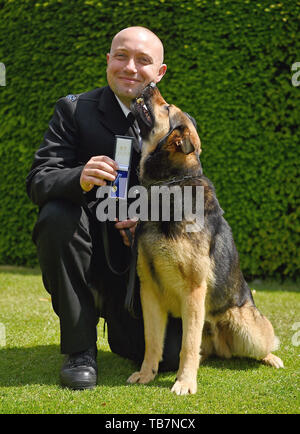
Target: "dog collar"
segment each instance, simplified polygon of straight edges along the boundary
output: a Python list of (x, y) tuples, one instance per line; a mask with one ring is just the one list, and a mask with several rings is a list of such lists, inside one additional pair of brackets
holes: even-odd
[(201, 174), (197, 175), (187, 175), (180, 178), (178, 178), (174, 177), (166, 180), (162, 180), (148, 184), (148, 188), (149, 188), (156, 185), (168, 185), (178, 183), (187, 179), (198, 179), (203, 175)]

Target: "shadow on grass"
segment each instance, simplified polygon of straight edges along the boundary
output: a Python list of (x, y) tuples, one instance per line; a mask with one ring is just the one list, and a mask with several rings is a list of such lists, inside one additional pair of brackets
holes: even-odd
[[(25, 348), (19, 347), (4, 349), (0, 349), (0, 387), (22, 387), (28, 385), (55, 385), (60, 387), (59, 380), (59, 374), (64, 358), (58, 345), (43, 345), (39, 346)], [(134, 371), (139, 370), (139, 365), (127, 359), (121, 357), (108, 351), (98, 350), (98, 386), (114, 387), (127, 386), (127, 379)], [(223, 369), (228, 370), (243, 371), (253, 369), (257, 369), (261, 363), (255, 360), (234, 358), (229, 360), (217, 358), (210, 358), (203, 362), (202, 366), (221, 370)], [(156, 387), (169, 388), (175, 383), (176, 372), (163, 372), (158, 374), (153, 383)]]
[[(37, 384), (42, 385), (59, 385), (59, 373), (64, 360), (65, 356), (61, 354), (59, 345), (41, 345), (39, 346), (25, 348), (21, 347), (8, 348), (0, 349), (0, 387), (14, 387)], [(108, 351), (103, 351), (99, 350), (97, 359), (99, 375), (98, 376), (98, 385), (107, 386), (119, 386), (126, 385), (126, 380), (139, 366), (130, 360), (121, 358), (121, 357)]]
[(234, 357), (230, 359), (223, 359), (215, 356), (207, 359), (201, 364), (200, 368), (201, 370), (201, 366), (206, 367), (214, 368), (220, 370), (224, 369), (228, 370), (241, 371), (245, 371), (253, 369), (257, 369), (258, 367), (262, 365), (262, 362), (254, 359), (246, 358), (242, 358)]
[(58, 384), (58, 375), (61, 364), (63, 360), (62, 355), (60, 354), (58, 345), (40, 345), (42, 346), (28, 347), (17, 347), (0, 349), (0, 387), (11, 387), (28, 385), (33, 384), (38, 384), (43, 385)]

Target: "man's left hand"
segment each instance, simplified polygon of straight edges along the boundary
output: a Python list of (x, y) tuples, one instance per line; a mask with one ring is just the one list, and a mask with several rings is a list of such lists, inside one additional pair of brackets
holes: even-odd
[(134, 235), (136, 227), (138, 220), (136, 219), (127, 219), (129, 220), (119, 221), (115, 224), (115, 228), (119, 230), (120, 231), (120, 235), (122, 236), (124, 244), (129, 247), (131, 246), (130, 240), (128, 238), (126, 233), (124, 229), (128, 227), (134, 240)]

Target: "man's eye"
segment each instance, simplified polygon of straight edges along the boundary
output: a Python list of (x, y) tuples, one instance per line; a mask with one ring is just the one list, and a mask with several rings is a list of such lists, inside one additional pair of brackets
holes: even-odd
[(142, 58), (139, 58), (140, 63), (147, 64), (151, 63), (150, 59), (145, 57), (140, 57)]
[(120, 58), (120, 59), (125, 58), (125, 54), (119, 53), (118, 55), (117, 53), (115, 57)]

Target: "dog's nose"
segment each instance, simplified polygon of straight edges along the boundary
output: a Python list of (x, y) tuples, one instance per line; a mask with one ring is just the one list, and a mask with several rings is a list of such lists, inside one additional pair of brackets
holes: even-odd
[(150, 98), (153, 94), (156, 87), (156, 84), (154, 82), (150, 82), (143, 91), (142, 94), (143, 97), (146, 98)]

